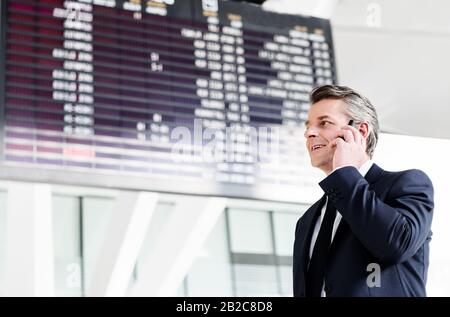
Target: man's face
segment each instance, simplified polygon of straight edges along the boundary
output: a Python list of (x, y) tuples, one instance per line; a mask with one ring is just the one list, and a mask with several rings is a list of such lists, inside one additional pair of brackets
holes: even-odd
[(326, 173), (330, 173), (332, 171), (333, 163), (333, 159), (335, 148), (330, 147), (330, 142), (340, 136), (342, 132), (341, 129), (348, 124), (349, 116), (345, 113), (346, 105), (343, 100), (333, 99), (324, 99), (312, 105), (308, 113), (308, 119), (306, 122), (306, 126), (305, 135), (307, 148), (310, 155), (312, 166), (319, 168)]

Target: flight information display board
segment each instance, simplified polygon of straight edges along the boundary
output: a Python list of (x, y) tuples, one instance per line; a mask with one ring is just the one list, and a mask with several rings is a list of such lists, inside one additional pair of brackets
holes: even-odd
[(255, 5), (213, 0), (82, 0), (74, 1), (52, 0), (1, 0), (1, 70), (1, 144), (0, 178), (7, 179), (143, 190), (289, 201), (298, 201), (303, 189), (311, 185), (312, 178), (303, 138), (303, 124), (309, 107), (308, 94), (314, 86), (336, 82), (334, 55), (329, 21), (318, 18), (270, 13)]

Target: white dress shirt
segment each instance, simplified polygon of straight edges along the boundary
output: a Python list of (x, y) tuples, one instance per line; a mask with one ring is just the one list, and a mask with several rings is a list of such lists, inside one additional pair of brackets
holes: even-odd
[[(324, 205), (321, 210), (321, 214), (316, 223), (311, 240), (310, 248), (309, 253), (309, 259), (311, 259), (315, 243), (320, 230), (321, 224), (323, 220), (324, 215), (328, 201), (328, 197), (326, 197), (326, 201)], [(373, 165), (373, 160), (367, 160), (358, 170), (360, 174), (364, 177)], [(332, 235), (330, 244), (332, 242), (338, 227), (343, 216), (337, 210), (336, 216), (333, 227)], [(322, 287), (322, 292), (321, 296), (324, 297), (326, 296), (323, 285)]]

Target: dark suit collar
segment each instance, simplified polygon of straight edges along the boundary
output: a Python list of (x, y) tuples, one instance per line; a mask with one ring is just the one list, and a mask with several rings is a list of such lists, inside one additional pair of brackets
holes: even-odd
[(367, 173), (365, 177), (364, 177), (367, 181), (368, 183), (372, 184), (378, 181), (381, 177), (384, 172), (384, 170), (380, 167), (374, 163)]

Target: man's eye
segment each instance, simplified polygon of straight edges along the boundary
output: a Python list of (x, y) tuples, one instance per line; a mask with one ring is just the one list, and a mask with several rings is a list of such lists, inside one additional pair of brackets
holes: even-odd
[(328, 126), (326, 125), (331, 124), (331, 122), (327, 121), (321, 121), (320, 125), (323, 126)]

